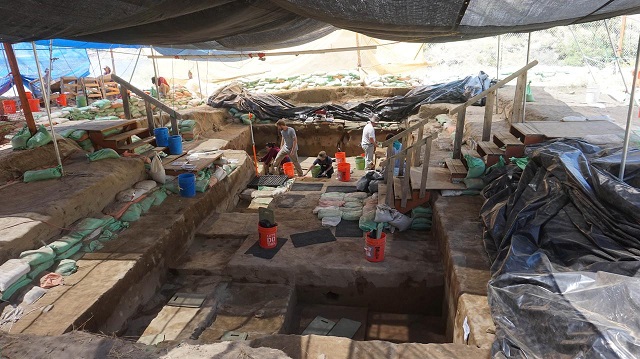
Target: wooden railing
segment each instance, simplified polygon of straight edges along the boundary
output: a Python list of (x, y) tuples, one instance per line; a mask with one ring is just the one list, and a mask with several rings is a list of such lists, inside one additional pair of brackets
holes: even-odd
[(517, 77), (513, 106), (512, 122), (524, 122), (524, 94), (526, 86), (527, 75), (527, 71), (538, 64), (538, 60), (534, 60), (514, 73), (473, 97), (461, 105), (453, 109), (450, 114), (457, 114), (456, 131), (455, 133), (453, 159), (460, 159), (466, 112), (466, 108), (472, 105), (486, 96), (482, 141), (489, 141), (491, 136), (491, 128), (494, 104), (496, 100), (497, 90)]
[(178, 130), (177, 121), (181, 119), (181, 115), (177, 112), (157, 99), (154, 98), (129, 83), (118, 76), (112, 74), (110, 79), (120, 85), (120, 93), (122, 98), (125, 117), (127, 119), (131, 119), (131, 113), (129, 105), (129, 95), (128, 90), (140, 97), (145, 101), (145, 109), (150, 131), (152, 132), (155, 127), (151, 105), (153, 105), (169, 114), (171, 121), (171, 130), (172, 135), (178, 135)]
[(394, 207), (394, 194), (393, 190), (395, 161), (399, 159), (401, 164), (400, 171), (404, 170), (402, 181), (401, 207), (406, 207), (407, 201), (411, 191), (411, 171), (412, 163), (419, 163), (420, 159), (420, 153), (424, 151), (419, 198), (424, 198), (426, 195), (426, 185), (429, 166), (429, 162), (432, 140), (431, 135), (418, 139), (411, 146), (403, 146), (402, 150), (395, 155), (391, 154), (393, 141), (403, 137), (406, 139), (404, 143), (408, 143), (408, 138), (413, 130), (418, 129), (420, 138), (426, 121), (420, 121), (420, 122), (386, 141), (381, 144), (388, 146), (387, 157), (381, 165), (386, 168), (385, 180), (386, 180), (387, 189), (385, 201), (390, 207)]

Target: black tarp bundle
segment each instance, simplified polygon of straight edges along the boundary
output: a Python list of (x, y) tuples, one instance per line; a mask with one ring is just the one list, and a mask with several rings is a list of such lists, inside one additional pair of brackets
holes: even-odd
[(397, 96), (357, 103), (338, 105), (333, 104), (314, 107), (307, 106), (297, 107), (277, 96), (269, 94), (250, 93), (237, 84), (228, 85), (217, 92), (208, 99), (208, 104), (215, 108), (235, 108), (242, 111), (253, 113), (260, 120), (284, 118), (298, 119), (313, 115), (317, 110), (325, 110), (330, 113), (336, 118), (354, 121), (367, 121), (372, 114), (377, 113), (383, 119), (389, 121), (399, 121), (405, 118), (411, 113), (418, 110), (421, 105), (429, 103), (462, 103), (490, 87), (490, 80), (484, 72), (480, 72), (477, 76), (468, 76), (463, 79), (447, 83), (416, 87), (403, 96)]
[(640, 358), (640, 350), (640, 190), (620, 181), (604, 170), (616, 154), (577, 140), (562, 140), (544, 144), (527, 151), (531, 160), (523, 171), (514, 166), (508, 166), (501, 170), (505, 172), (482, 191), (486, 200), (480, 215), (486, 228), (484, 243), (492, 263), (488, 294), (497, 337), (492, 349), (493, 358)]

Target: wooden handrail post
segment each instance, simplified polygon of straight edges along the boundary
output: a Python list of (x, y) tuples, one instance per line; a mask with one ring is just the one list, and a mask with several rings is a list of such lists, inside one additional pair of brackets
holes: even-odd
[(122, 99), (124, 114), (126, 119), (129, 120), (131, 119), (131, 114), (129, 96), (127, 89), (122, 85), (119, 86), (120, 94)]
[(428, 175), (430, 154), (432, 143), (432, 138), (433, 137), (429, 136), (425, 145), (424, 154), (424, 159), (422, 165), (422, 173), (419, 198), (424, 198), (426, 195), (426, 184)]
[(495, 91), (486, 96), (484, 121), (482, 137), (482, 141), (490, 141), (493, 111), (494, 102), (496, 97)]
[(11, 43), (7, 42), (3, 42), (3, 45), (9, 65), (10, 69), (14, 82), (18, 92), (23, 112), (28, 128), (33, 136), (37, 130), (36, 125), (30, 107), (19, 70), (19, 67)]
[[(413, 164), (414, 167), (418, 167), (420, 164), (420, 158), (419, 154), (423, 151), (421, 151), (421, 145), (416, 151), (417, 155), (414, 157)], [(420, 126), (418, 130), (418, 137), (416, 143), (419, 143), (423, 138), (424, 126)]]
[(518, 76), (516, 85), (513, 103), (513, 107), (512, 118), (511, 123), (519, 123), (524, 122), (523, 114), (523, 104), (525, 88), (526, 88), (527, 73), (524, 72)]
[(404, 208), (407, 206), (408, 195), (411, 193), (411, 185), (410, 181), (411, 173), (411, 168), (412, 156), (414, 152), (415, 148), (412, 148), (407, 151), (406, 160), (402, 164), (405, 169), (404, 176), (402, 184), (401, 207)]
[(455, 137), (453, 147), (454, 147), (453, 156), (454, 159), (461, 159), (461, 149), (464, 129), (465, 117), (466, 113), (466, 109), (463, 111), (458, 112), (456, 127)]

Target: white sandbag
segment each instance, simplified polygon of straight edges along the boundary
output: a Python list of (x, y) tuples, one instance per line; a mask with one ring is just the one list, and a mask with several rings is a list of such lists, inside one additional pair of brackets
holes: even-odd
[(149, 191), (157, 187), (157, 185), (156, 181), (152, 180), (144, 180), (139, 182), (138, 182), (132, 187), (135, 189), (140, 189), (144, 190)]
[(142, 196), (148, 192), (142, 189), (135, 189), (131, 188), (131, 189), (124, 190), (120, 192), (116, 195), (116, 201), (119, 202), (130, 202), (134, 201)]
[(18, 280), (25, 275), (30, 272), (30, 267), (28, 263), (18, 259), (11, 259), (6, 262), (0, 266), (0, 292), (4, 292), (13, 284)]
[(322, 226), (327, 227), (333, 227), (337, 226), (340, 222), (341, 221), (341, 217), (339, 216), (328, 216), (322, 218)]
[(343, 209), (342, 214), (342, 219), (352, 221), (359, 220), (360, 218), (363, 214), (363, 210), (360, 208), (356, 209)]
[(156, 154), (152, 160), (150, 170), (150, 175), (152, 179), (156, 182), (163, 184), (167, 183), (166, 182), (166, 177), (165, 170), (160, 159), (157, 154)]
[(326, 207), (328, 208), (321, 208), (318, 212), (318, 217), (319, 219), (323, 219), (325, 217), (341, 217), (343, 212), (339, 209), (334, 209), (330, 207)]
[(274, 193), (275, 189), (271, 188), (268, 189), (258, 190), (251, 193), (252, 198), (261, 198), (274, 197)]
[(323, 206), (318, 206), (314, 208), (313, 211), (314, 214), (318, 214), (321, 209), (329, 209), (338, 210), (340, 209), (336, 206), (331, 206), (327, 207)]
[(257, 191), (256, 189), (248, 188), (241, 192), (239, 196), (241, 200), (249, 201), (253, 198), (252, 195), (253, 192)]
[(392, 214), (393, 209), (389, 207), (389, 206), (385, 204), (380, 204), (382, 205), (378, 205), (376, 209), (375, 222), (381, 223), (385, 222), (389, 222), (393, 220), (394, 218)]
[(216, 169), (213, 174), (214, 177), (218, 179), (219, 182), (227, 176), (227, 174), (222, 167), (216, 167)]
[(349, 199), (354, 199), (363, 200), (368, 197), (368, 194), (365, 192), (351, 192), (353, 193), (349, 193), (345, 194), (345, 201), (349, 201), (351, 200)]
[(395, 227), (400, 231), (402, 231), (406, 230), (410, 228), (412, 223), (412, 219), (408, 216), (405, 215), (401, 213), (396, 210), (394, 210), (393, 215), (393, 219), (390, 221), (388, 221), (389, 224)]

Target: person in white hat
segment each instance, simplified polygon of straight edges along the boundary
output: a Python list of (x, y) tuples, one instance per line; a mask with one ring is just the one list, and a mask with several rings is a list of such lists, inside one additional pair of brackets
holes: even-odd
[(369, 170), (375, 168), (375, 160), (374, 162), (375, 148), (377, 143), (376, 138), (374, 126), (378, 121), (379, 118), (377, 114), (373, 114), (370, 118), (369, 121), (363, 130), (361, 145), (365, 153), (365, 168)]

